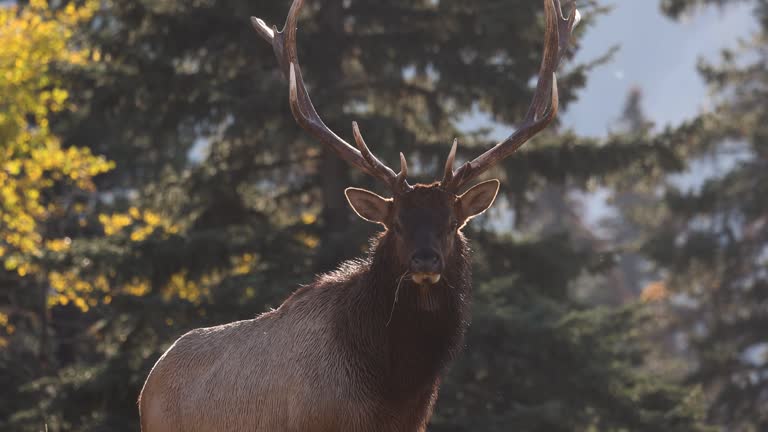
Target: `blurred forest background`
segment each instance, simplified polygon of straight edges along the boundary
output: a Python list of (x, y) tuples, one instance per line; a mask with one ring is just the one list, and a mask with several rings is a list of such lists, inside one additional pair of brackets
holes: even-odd
[[(150, 367), (175, 338), (192, 328), (248, 318), (277, 305), (298, 286), (346, 259), (361, 255), (376, 228), (357, 219), (345, 204), (344, 187), (379, 187), (324, 150), (295, 124), (288, 106), (288, 90), (269, 47), (250, 27), (251, 14), (281, 26), (290, 0), (30, 0), (0, 4), (0, 431), (138, 431), (137, 395)], [(768, 431), (768, 27), (768, 3), (764, 0), (661, 0), (655, 5), (674, 26), (705, 11), (749, 6), (754, 29), (687, 74), (706, 83), (710, 104), (683, 122), (656, 128), (643, 108), (643, 88), (629, 91), (623, 108), (599, 120), (610, 125), (607, 135), (586, 135), (563, 125), (552, 127), (492, 173), (504, 183), (495, 208), (468, 228), (474, 251), (475, 305), (465, 350), (444, 381), (430, 431), (595, 431)], [(499, 129), (513, 128), (529, 104), (543, 41), (542, 2), (529, 0), (310, 0), (300, 21), (299, 52), (315, 105), (331, 128), (350, 140), (352, 119), (359, 121), (373, 150), (390, 164), (402, 150), (414, 164), (414, 180), (432, 181), (455, 135), (460, 138), (460, 159), (472, 157), (493, 143)], [(610, 0), (578, 0), (584, 20), (575, 37), (573, 55), (559, 73), (565, 119), (572, 115), (590, 80), (614, 61), (610, 49), (584, 62), (579, 55), (595, 26), (610, 17)], [(600, 193), (607, 209), (597, 221), (584, 220)], [(675, 39), (655, 39), (653, 28), (642, 28), (653, 44), (675, 47)], [(671, 91), (665, 97), (679, 106), (681, 95)]]

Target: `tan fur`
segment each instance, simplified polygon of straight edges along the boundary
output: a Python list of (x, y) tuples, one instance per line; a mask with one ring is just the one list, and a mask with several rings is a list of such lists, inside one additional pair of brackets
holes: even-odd
[[(322, 286), (300, 292), (278, 310), (266, 313), (257, 318), (214, 327), (193, 330), (179, 338), (158, 361), (149, 374), (139, 400), (142, 432), (279, 431), (327, 432), (334, 431), (424, 431), (427, 422), (422, 418), (419, 425), (398, 423), (398, 407), (383, 403), (366, 390), (365, 377), (360, 375), (349, 358), (334, 351), (333, 330), (328, 324), (335, 296), (326, 296), (324, 304), (316, 301)], [(429, 412), (436, 396), (437, 382), (414, 401), (396, 401), (405, 412), (409, 405), (422, 405), (427, 401)], [(343, 295), (344, 287), (334, 287), (337, 295)], [(336, 365), (334, 371), (326, 370), (328, 363)]]

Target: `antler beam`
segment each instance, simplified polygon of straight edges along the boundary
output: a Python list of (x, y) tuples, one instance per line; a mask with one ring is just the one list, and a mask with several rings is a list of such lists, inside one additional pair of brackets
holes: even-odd
[(326, 126), (314, 107), (304, 82), (298, 60), (296, 45), (297, 18), (305, 0), (294, 0), (292, 4), (282, 31), (278, 31), (276, 27), (270, 28), (262, 19), (251, 17), (252, 25), (261, 37), (271, 44), (284, 75), (289, 81), (289, 100), (292, 113), (298, 124), (349, 164), (382, 181), (389, 186), (395, 195), (411, 189), (405, 178), (407, 171), (404, 159), (401, 154), (401, 171), (398, 175), (371, 153), (361, 136), (357, 124), (353, 122), (353, 132), (359, 151), (337, 135)]
[(545, 42), (542, 62), (540, 67), (537, 86), (531, 104), (523, 121), (513, 134), (473, 160), (464, 164), (454, 172), (452, 168), (455, 152), (455, 142), (448, 159), (442, 184), (446, 190), (457, 192), (461, 187), (516, 151), (526, 142), (549, 125), (558, 113), (559, 105), (556, 71), (561, 59), (568, 47), (573, 30), (580, 20), (580, 14), (573, 4), (573, 0), (568, 1), (571, 8), (567, 18), (563, 16), (560, 0), (544, 0), (544, 6), (546, 21)]

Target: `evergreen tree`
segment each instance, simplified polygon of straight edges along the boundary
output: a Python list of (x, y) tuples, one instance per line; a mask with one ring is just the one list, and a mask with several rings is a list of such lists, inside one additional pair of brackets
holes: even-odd
[[(619, 251), (616, 271), (619, 283), (618, 289), (624, 301), (637, 298), (642, 289), (655, 279), (650, 263), (642, 256), (640, 249), (649, 232), (652, 232), (659, 214), (658, 198), (654, 191), (665, 177), (666, 172), (659, 170), (635, 169), (609, 176), (608, 182), (612, 190), (608, 202), (612, 206), (616, 213), (601, 221), (601, 225), (607, 232), (607, 236)], [(642, 89), (633, 87), (629, 93), (620, 117), (613, 133), (625, 146), (634, 146), (641, 145), (649, 140), (653, 124), (647, 118), (642, 108)]]
[[(692, 167), (700, 169), (688, 175), (703, 184), (669, 186), (667, 193), (668, 216), (663, 219), (646, 250), (665, 272), (667, 288), (674, 294), (674, 329), (684, 336), (685, 354), (692, 356), (694, 367), (689, 370), (688, 382), (703, 385), (710, 403), (708, 416), (725, 430), (760, 431), (768, 429), (768, 350), (765, 333), (768, 318), (768, 277), (766, 273), (768, 242), (766, 193), (768, 182), (768, 113), (765, 102), (768, 91), (765, 45), (768, 40), (768, 12), (763, 1), (755, 1), (755, 16), (761, 25), (757, 33), (737, 48), (725, 50), (719, 65), (701, 64), (700, 73), (710, 86), (716, 101), (716, 117), (705, 115), (699, 121), (699, 140), (689, 148), (689, 160)], [(662, 3), (671, 16), (677, 16), (699, 4), (711, 2), (678, 1)], [(713, 161), (724, 169), (701, 173), (706, 161)]]

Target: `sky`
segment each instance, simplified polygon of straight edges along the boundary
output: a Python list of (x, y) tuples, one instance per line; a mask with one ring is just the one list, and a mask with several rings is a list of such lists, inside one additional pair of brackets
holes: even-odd
[(659, 127), (680, 122), (692, 117), (707, 106), (708, 92), (695, 67), (700, 58), (716, 61), (722, 48), (735, 46), (738, 38), (745, 38), (757, 28), (749, 3), (732, 3), (728, 8), (710, 7), (700, 8), (682, 21), (674, 21), (662, 15), (657, 0), (610, 0), (606, 3), (614, 7), (608, 15), (600, 16), (593, 27), (589, 28), (575, 59), (576, 63), (587, 62), (604, 54), (612, 45), (619, 45), (620, 49), (608, 64), (600, 66), (589, 75), (587, 87), (580, 92), (578, 102), (571, 105), (562, 117), (563, 125), (581, 134), (596, 136), (604, 135), (619, 116), (629, 90), (635, 85), (642, 89), (644, 98), (643, 107), (646, 113)]
[[(700, 8), (682, 20), (674, 21), (661, 14), (658, 0), (615, 0), (609, 3), (614, 7), (609, 14), (599, 17), (593, 27), (589, 28), (574, 62), (583, 63), (599, 57), (616, 44), (620, 49), (608, 63), (597, 68), (588, 76), (588, 84), (579, 94), (578, 101), (568, 107), (561, 117), (563, 127), (572, 129), (581, 135), (604, 136), (620, 116), (627, 96), (631, 88), (638, 87), (643, 91), (643, 111), (656, 125), (657, 130), (669, 125), (674, 126), (707, 109), (709, 98), (708, 89), (695, 68), (701, 58), (717, 63), (722, 48), (735, 47), (740, 38), (745, 38), (758, 29), (749, 4), (731, 4), (728, 8), (710, 7)], [(678, 186), (687, 189), (698, 187), (709, 177), (720, 175), (737, 162), (738, 157), (728, 160), (707, 160), (696, 163), (686, 172), (673, 179)], [(580, 196), (583, 201), (582, 213), (585, 223), (599, 234), (602, 219), (614, 213), (606, 201), (609, 195), (607, 190), (599, 190)], [(498, 131), (502, 136), (509, 131)]]

